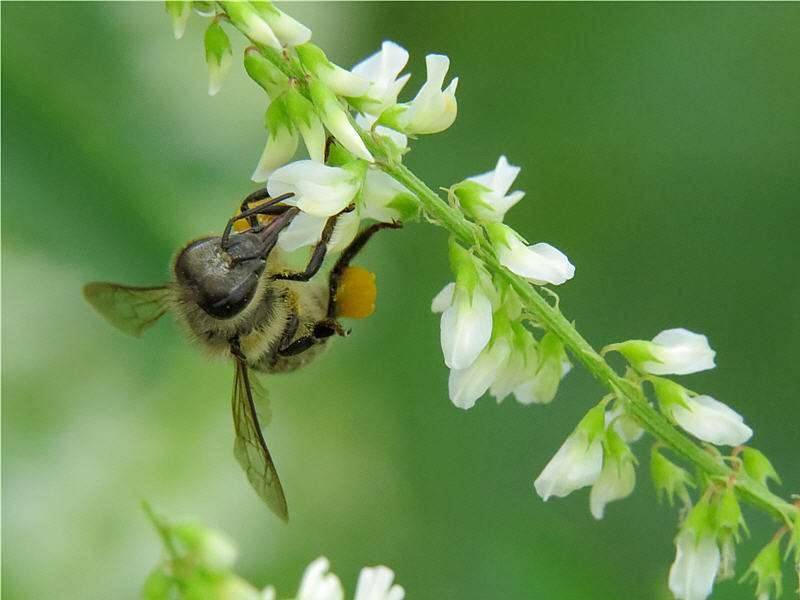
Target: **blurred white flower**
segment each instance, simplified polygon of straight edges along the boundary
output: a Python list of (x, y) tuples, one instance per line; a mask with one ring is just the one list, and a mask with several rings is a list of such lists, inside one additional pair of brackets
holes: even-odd
[(215, 20), (209, 25), (204, 36), (205, 55), (209, 73), (209, 85), (208, 92), (210, 96), (216, 95), (221, 88), (222, 83), (230, 69), (232, 62), (232, 52), (230, 42), (228, 37), (220, 23)]
[(172, 21), (174, 36), (176, 40), (181, 39), (184, 35), (187, 23), (192, 11), (192, 2), (184, 0), (170, 0), (165, 3), (166, 9), (170, 16)]
[(603, 449), (602, 444), (604, 425), (604, 407), (599, 405), (589, 411), (575, 430), (566, 440), (546, 466), (534, 483), (535, 490), (542, 499), (546, 501), (552, 496), (563, 497), (580, 488), (594, 484), (600, 476), (603, 464)]
[(669, 588), (677, 600), (704, 600), (711, 594), (713, 586), (720, 564), (720, 552), (714, 536), (708, 533), (699, 535), (691, 529), (687, 529), (678, 534), (675, 541), (676, 547), (676, 556), (669, 573)]
[(405, 593), (404, 588), (397, 584), (393, 584), (394, 574), (392, 570), (384, 566), (364, 567), (360, 573), (355, 593), (354, 600), (403, 600)]
[(329, 566), (328, 560), (324, 557), (320, 557), (310, 564), (306, 569), (303, 576), (297, 596), (297, 600), (343, 600), (344, 594), (340, 581), (336, 575), (328, 572)]
[(256, 11), (250, 3), (246, 2), (237, 2), (233, 1), (223, 3), (226, 13), (234, 25), (242, 31), (248, 38), (254, 42), (259, 43), (277, 50), (282, 50), (283, 46), (269, 25)]
[(408, 61), (408, 52), (396, 43), (384, 40), (381, 50), (356, 65), (352, 69), (352, 73), (369, 82), (368, 86), (362, 97), (354, 99), (354, 103), (361, 112), (377, 116), (386, 109), (396, 104), (398, 95), (408, 80), (410, 75), (399, 76)]
[(644, 430), (630, 415), (626, 414), (622, 406), (617, 404), (614, 409), (606, 413), (606, 425), (613, 427), (614, 431), (626, 442), (631, 443), (639, 440), (644, 433)]
[(329, 217), (342, 211), (353, 201), (360, 185), (360, 180), (352, 171), (338, 167), (331, 167), (312, 160), (301, 160), (289, 164), (277, 170), (269, 177), (268, 187), (274, 197), (287, 193), (294, 193), (294, 197), (284, 200), (286, 204), (297, 206), (302, 211), (316, 217)]
[(495, 248), (499, 262), (514, 273), (523, 277), (538, 285), (549, 283), (555, 285), (563, 284), (574, 276), (575, 268), (564, 254), (547, 243), (538, 243), (530, 246), (511, 228), (501, 223), (491, 223), (486, 226), (487, 232)]
[(717, 445), (737, 446), (745, 443), (753, 434), (752, 429), (745, 424), (741, 415), (723, 403), (718, 401), (710, 396), (704, 395), (692, 397), (685, 393), (684, 400), (685, 405), (675, 404), (670, 405), (671, 413), (676, 422), (685, 430), (701, 440)]
[(514, 332), (510, 355), (506, 361), (499, 366), (496, 376), (490, 388), (490, 393), (499, 403), (511, 393), (525, 385), (528, 380), (535, 377), (538, 368), (539, 358), (537, 344), (531, 333), (522, 327), (517, 327)]
[(455, 186), (453, 190), (456, 195), (463, 210), (477, 221), (497, 222), (502, 221), (507, 211), (524, 197), (524, 192), (518, 191), (508, 193), (510, 188), (520, 171), (520, 167), (510, 165), (505, 156), (501, 156), (494, 170), (483, 174), (468, 178)]
[(607, 460), (604, 465), (599, 477), (592, 487), (590, 494), (590, 510), (595, 519), (603, 519), (606, 504), (612, 501), (625, 498), (631, 494), (635, 486), (635, 470), (632, 461), (628, 460), (621, 461)]

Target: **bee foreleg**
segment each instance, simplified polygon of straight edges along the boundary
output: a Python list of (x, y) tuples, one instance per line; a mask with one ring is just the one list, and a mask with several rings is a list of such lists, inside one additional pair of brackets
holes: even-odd
[(319, 241), (315, 246), (308, 264), (303, 272), (288, 272), (278, 273), (271, 276), (273, 280), (286, 280), (303, 282), (307, 282), (318, 272), (321, 267), (327, 252), (327, 246), (333, 234), (340, 213), (328, 218), (324, 227)]

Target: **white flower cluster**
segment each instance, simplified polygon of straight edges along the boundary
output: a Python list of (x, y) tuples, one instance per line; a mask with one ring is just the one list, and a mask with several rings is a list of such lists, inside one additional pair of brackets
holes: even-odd
[[(608, 346), (605, 351), (617, 351), (624, 355), (635, 371), (632, 377), (651, 382), (663, 414), (700, 440), (711, 444), (737, 446), (746, 442), (753, 433), (739, 414), (710, 396), (701, 396), (660, 375), (685, 375), (713, 368), (715, 355), (705, 336), (683, 329), (671, 329), (659, 333), (652, 341), (632, 340)], [(535, 491), (545, 500), (552, 496), (563, 497), (580, 488), (591, 486), (590, 511), (595, 518), (602, 519), (607, 502), (628, 497), (635, 487), (635, 459), (628, 445), (641, 437), (643, 430), (626, 411), (626, 407), (617, 400), (613, 410), (607, 410), (607, 400), (590, 410), (534, 482)], [(670, 572), (669, 585), (676, 598), (684, 600), (702, 600), (709, 595), (721, 564), (720, 542), (732, 554), (741, 516), (735, 494), (712, 489), (692, 510), (676, 539), (677, 556)], [(656, 487), (671, 499), (677, 495), (689, 504), (688, 487), (692, 485), (691, 476), (654, 448), (651, 472)], [(709, 504), (715, 493), (719, 497)], [(771, 467), (761, 470), (769, 474)]]
[[(320, 557), (311, 563), (305, 571), (295, 600), (344, 600), (344, 592), (340, 581), (337, 576), (329, 571), (329, 561), (324, 557)], [(393, 583), (394, 575), (392, 570), (384, 566), (364, 567), (359, 574), (354, 600), (403, 600), (405, 592), (402, 586)], [(274, 588), (270, 586), (263, 590), (260, 600), (275, 600), (277, 596)]]
[[(216, 95), (231, 64), (232, 47), (222, 25), (228, 21), (248, 37), (254, 45), (245, 50), (244, 63), (249, 76), (265, 90), (270, 100), (265, 115), (267, 141), (251, 179), (265, 183), (273, 196), (289, 192), (295, 195), (285, 203), (295, 205), (302, 211), (280, 235), (278, 246), (288, 251), (318, 243), (327, 219), (340, 214), (329, 250), (340, 250), (354, 238), (363, 219), (385, 222), (403, 221), (418, 214), (417, 202), (407, 189), (375, 166), (373, 157), (358, 129), (362, 128), (397, 160), (407, 151), (408, 137), (445, 131), (454, 121), (457, 113), (456, 91), (457, 77), (445, 84), (450, 59), (434, 53), (426, 57), (427, 79), (410, 102), (398, 102), (398, 97), (411, 76), (402, 73), (409, 59), (408, 51), (391, 41), (384, 42), (380, 50), (348, 70), (330, 61), (321, 49), (310, 42), (312, 31), (267, 2), (220, 2), (224, 14), (202, 13), (214, 17), (205, 34), (206, 58), (209, 69), (209, 94)], [(177, 38), (182, 35), (191, 11), (192, 2), (172, 2), (168, 4)], [(293, 161), (302, 139), (309, 159)]]
[[(511, 394), (522, 404), (552, 402), (562, 377), (570, 370), (563, 343), (550, 332), (537, 341), (532, 332), (520, 323), (521, 305), (515, 292), (501, 282), (494, 281), (482, 262), (455, 241), (450, 242), (450, 261), (455, 281), (446, 285), (432, 301), (432, 311), (441, 314), (441, 343), (445, 364), (450, 368), (449, 387), (450, 400), (458, 407), (468, 410), (487, 391), (499, 402)], [(451, 188), (452, 194), (466, 215), (482, 225), (492, 243), (500, 263), (511, 271), (538, 285), (560, 285), (574, 276), (574, 267), (563, 253), (546, 243), (538, 243), (530, 246), (510, 227), (502, 223), (505, 213), (525, 195), (520, 190), (508, 193), (520, 170), (501, 155), (494, 170), (465, 180)]]

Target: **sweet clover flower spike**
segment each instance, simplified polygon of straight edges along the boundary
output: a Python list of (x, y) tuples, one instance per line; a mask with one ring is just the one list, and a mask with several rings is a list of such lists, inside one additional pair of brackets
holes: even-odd
[(303, 212), (316, 217), (328, 217), (339, 213), (351, 203), (359, 189), (363, 175), (354, 169), (327, 166), (313, 160), (301, 160), (289, 164), (277, 170), (269, 177), (268, 187), (274, 196), (293, 192), (294, 196), (286, 200), (286, 204), (297, 206)]
[(340, 96), (360, 96), (365, 93), (369, 85), (367, 80), (329, 61), (323, 51), (314, 44), (307, 43), (295, 48), (299, 58), (305, 67), (311, 72), (333, 92)]
[(208, 92), (210, 96), (216, 95), (221, 88), (222, 83), (230, 69), (232, 62), (232, 52), (229, 38), (222, 27), (218, 20), (213, 20), (206, 31), (204, 40), (206, 55), (206, 59), (209, 71), (209, 85)]
[(456, 282), (445, 287), (433, 300), (432, 307), (433, 312), (441, 312), (441, 342), (445, 363), (450, 369), (464, 369), (471, 365), (490, 341), (492, 329), (492, 304), (488, 291), (487, 276), (472, 255), (455, 241), (450, 243), (450, 257), (451, 267), (456, 275)]
[(262, 0), (258, 0), (251, 3), (258, 13), (266, 22), (274, 34), (283, 45), (291, 47), (298, 46), (307, 42), (311, 39), (312, 33), (310, 29), (284, 13), (278, 9), (270, 2)]
[(185, 33), (186, 25), (191, 14), (192, 8), (192, 2), (183, 0), (167, 0), (165, 4), (166, 9), (172, 20), (174, 36), (176, 40), (181, 39)]
[(520, 171), (520, 167), (510, 165), (505, 156), (501, 156), (494, 170), (486, 173), (469, 178), (453, 187), (453, 191), (457, 197), (463, 211), (477, 221), (494, 222), (501, 222), (504, 218), (506, 212), (524, 197), (524, 192), (520, 191), (508, 192)]
[(439, 133), (450, 127), (456, 118), (457, 112), (457, 104), (455, 96), (458, 78), (454, 78), (446, 88), (442, 89), (447, 71), (449, 67), (449, 60), (448, 56), (431, 54), (426, 57), (427, 79), (414, 99), (409, 103), (396, 105), (383, 112), (377, 123), (385, 125), (411, 135)]
[(537, 350), (537, 356), (538, 360), (536, 369), (528, 372), (527, 377), (513, 390), (516, 400), (523, 404), (547, 404), (554, 399), (560, 382), (571, 369), (571, 365), (567, 357), (563, 342), (553, 332), (547, 332), (539, 343)]
[(710, 348), (706, 336), (681, 328), (664, 330), (654, 337), (652, 341), (632, 340), (608, 346), (603, 351), (614, 350), (623, 354), (633, 367), (642, 372), (658, 375), (674, 374), (678, 376), (715, 368), (715, 352)]
[(463, 409), (472, 408), (477, 400), (485, 393), (496, 380), (501, 373), (501, 366), (507, 362), (511, 353), (510, 332), (510, 325), (503, 317), (494, 319), (494, 327), (493, 338), (488, 345), (469, 366), (463, 369), (451, 369), (448, 384), (450, 398), (454, 405)]
[(635, 485), (635, 479), (634, 458), (626, 443), (612, 428), (606, 431), (604, 460), (601, 473), (593, 485), (590, 494), (590, 511), (595, 519), (603, 519), (605, 507), (609, 502), (626, 498), (633, 492)]
[(500, 263), (514, 273), (521, 276), (538, 285), (544, 285), (548, 283), (555, 285), (561, 285), (574, 276), (575, 268), (563, 253), (546, 243), (540, 243), (529, 246), (513, 229), (501, 223), (488, 223), (485, 228), (495, 249)]
[(323, 123), (335, 137), (340, 144), (355, 156), (370, 162), (374, 162), (374, 158), (350, 122), (349, 117), (336, 96), (322, 81), (314, 80), (308, 84), (312, 100), (318, 111)]
[(603, 464), (604, 405), (600, 404), (589, 411), (546, 466), (534, 483), (537, 494), (546, 502), (551, 496), (564, 497), (578, 489), (594, 484), (600, 476)]
[(266, 181), (272, 172), (289, 162), (294, 157), (299, 141), (299, 131), (294, 125), (288, 111), (284, 95), (272, 101), (267, 109), (265, 116), (265, 124), (268, 134), (267, 142), (252, 177), (252, 181), (261, 182)]
[(694, 396), (681, 386), (667, 379), (654, 377), (651, 379), (663, 413), (673, 419), (681, 428), (702, 440), (717, 445), (739, 446), (752, 437), (753, 431), (743, 421), (742, 416), (724, 404), (709, 396)]
[(328, 572), (329, 568), (329, 561), (324, 557), (320, 557), (311, 563), (305, 570), (297, 595), (297, 600), (344, 600), (344, 594), (342, 586), (338, 578), (335, 574)]
[(384, 566), (377, 566), (375, 567), (366, 567), (362, 569), (358, 579), (354, 600), (403, 600), (405, 593), (403, 587), (397, 584), (393, 584), (394, 574), (392, 570)]
[(356, 65), (352, 69), (352, 73), (367, 81), (369, 85), (361, 97), (350, 98), (349, 102), (361, 112), (377, 117), (386, 109), (396, 104), (399, 93), (410, 78), (409, 74), (399, 76), (408, 61), (409, 55), (407, 51), (396, 43), (384, 40), (381, 50)]

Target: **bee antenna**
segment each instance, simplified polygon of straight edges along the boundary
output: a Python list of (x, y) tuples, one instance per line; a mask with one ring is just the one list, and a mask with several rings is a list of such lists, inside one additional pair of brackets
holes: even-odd
[[(273, 198), (269, 198), (263, 203), (251, 208), (242, 211), (227, 221), (221, 240), (221, 247), (226, 250), (230, 247), (230, 236), (234, 222), (257, 215), (279, 215), (285, 213), (290, 207), (278, 205), (279, 203), (294, 196), (294, 193), (289, 192)], [(259, 200), (255, 196), (260, 192), (257, 192), (249, 196), (242, 205)]]

